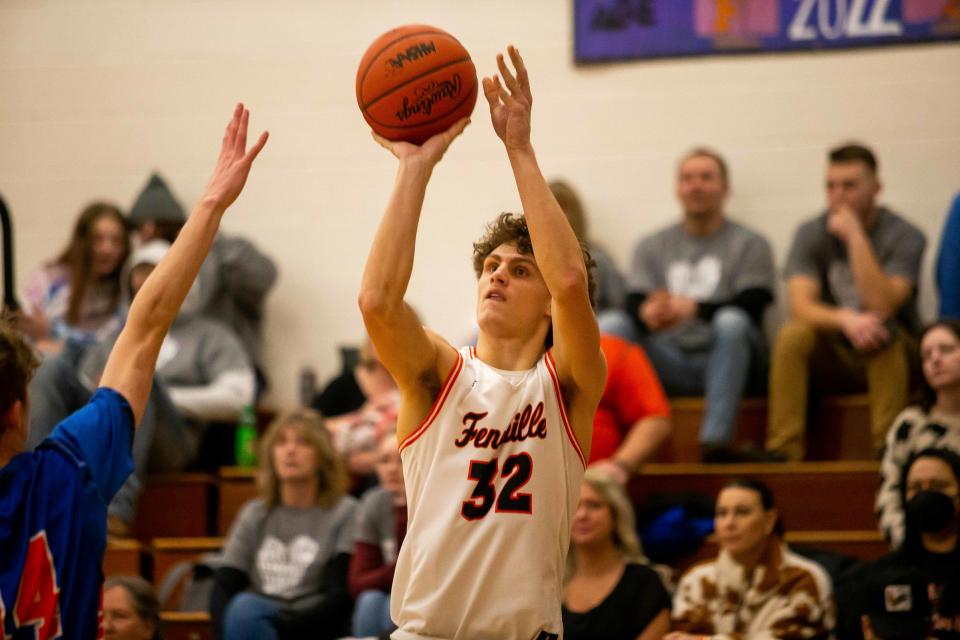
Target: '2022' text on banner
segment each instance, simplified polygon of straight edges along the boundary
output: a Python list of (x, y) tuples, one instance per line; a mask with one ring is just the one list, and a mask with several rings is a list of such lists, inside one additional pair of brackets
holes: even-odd
[(787, 51), (875, 46), (960, 39), (960, 0), (575, 0), (575, 53), (577, 62), (586, 63), (621, 59), (737, 53)]

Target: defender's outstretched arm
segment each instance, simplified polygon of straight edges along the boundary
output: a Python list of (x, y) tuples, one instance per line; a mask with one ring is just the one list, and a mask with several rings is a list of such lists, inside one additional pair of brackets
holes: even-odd
[(108, 359), (100, 384), (119, 392), (130, 405), (137, 424), (142, 417), (150, 390), (160, 346), (208, 252), (225, 211), (236, 200), (244, 185), (253, 162), (267, 141), (268, 133), (264, 132), (250, 150), (246, 150), (249, 111), (239, 103), (225, 133), (218, 162), (201, 198), (167, 254), (146, 280), (132, 303), (126, 323)]

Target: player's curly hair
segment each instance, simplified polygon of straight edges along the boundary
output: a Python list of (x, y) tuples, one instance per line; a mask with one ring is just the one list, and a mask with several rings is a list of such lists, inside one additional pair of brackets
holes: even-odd
[[(526, 218), (522, 215), (506, 212), (501, 214), (486, 226), (484, 234), (478, 241), (473, 244), (473, 265), (476, 276), (480, 278), (483, 272), (483, 264), (485, 260), (496, 248), (505, 243), (514, 243), (521, 254), (529, 255), (535, 258)], [(597, 265), (584, 241), (579, 241), (588, 277), (588, 291), (592, 305), (595, 305), (596, 289), (596, 282), (592, 271)]]
[(0, 319), (0, 378), (3, 382), (0, 386), (0, 415), (4, 414), (18, 401), (25, 402), (28, 385), (39, 362), (33, 351), (22, 335), (15, 327), (12, 318), (4, 314)]

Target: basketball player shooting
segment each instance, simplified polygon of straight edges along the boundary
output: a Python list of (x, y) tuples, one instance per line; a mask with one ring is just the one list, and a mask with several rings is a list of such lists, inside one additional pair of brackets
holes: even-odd
[(409, 527), (395, 572), (391, 614), (398, 627), (393, 639), (548, 639), (561, 635), (561, 589), (572, 519), (591, 440), (591, 420), (604, 388), (605, 366), (590, 297), (589, 255), (579, 243), (541, 174), (530, 138), (532, 96), (526, 68), (517, 49), (507, 47), (515, 74), (498, 54), (499, 74), (482, 80), (494, 130), (505, 145), (525, 215), (501, 215), (474, 246), (479, 334), (477, 346), (457, 350), (438, 335), (421, 327), (404, 297), (412, 269), (419, 216), (432, 170), (469, 122), (465, 119), (419, 146), (374, 137), (400, 160), (395, 184), (365, 266), (359, 302), (367, 329), (382, 360), (402, 389), (397, 435), (408, 495)]
[(0, 474), (0, 615), (3, 638), (97, 638), (106, 532), (106, 506), (133, 469), (131, 450), (134, 428), (144, 413), (160, 346), (207, 254), (225, 211), (241, 192), (253, 161), (267, 141), (265, 132), (250, 150), (245, 149), (249, 112), (238, 104), (225, 133), (218, 162), (201, 198), (171, 248), (140, 289), (129, 310), (127, 321), (110, 355), (98, 388), (87, 405), (61, 422), (34, 453), (22, 453), (27, 434), (29, 397), (26, 389), (36, 363), (29, 347), (9, 324), (0, 320)]

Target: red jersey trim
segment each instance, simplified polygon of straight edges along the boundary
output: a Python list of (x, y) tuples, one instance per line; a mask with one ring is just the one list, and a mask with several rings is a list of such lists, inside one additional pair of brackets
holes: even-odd
[(464, 359), (458, 350), (457, 355), (457, 361), (445, 380), (438, 396), (423, 422), (419, 425), (417, 429), (400, 443), (397, 451), (401, 452), (407, 447), (415, 442), (429, 427), (434, 422), (451, 390), (455, 381), (463, 367)]
[(549, 351), (545, 355), (545, 362), (553, 384), (555, 393), (558, 401), (560, 414), (564, 427), (572, 445), (585, 469), (587, 467), (585, 458), (569, 421), (554, 361)]

